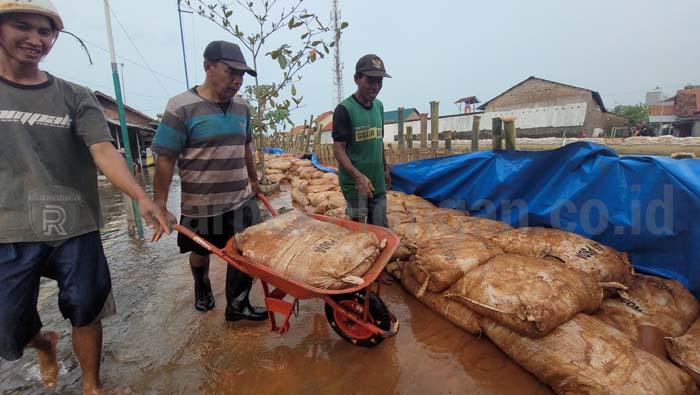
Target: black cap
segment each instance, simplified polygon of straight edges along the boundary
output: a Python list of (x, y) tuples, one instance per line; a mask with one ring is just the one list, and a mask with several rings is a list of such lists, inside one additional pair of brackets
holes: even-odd
[(246, 72), (253, 76), (257, 76), (257, 72), (253, 68), (248, 67), (239, 46), (233, 43), (225, 41), (212, 41), (206, 48), (204, 52), (204, 58), (210, 61), (220, 61), (235, 70)]
[(383, 77), (392, 78), (386, 72), (383, 61), (376, 55), (372, 54), (369, 54), (364, 56), (359, 59), (356, 65), (356, 74), (364, 74), (371, 77)]

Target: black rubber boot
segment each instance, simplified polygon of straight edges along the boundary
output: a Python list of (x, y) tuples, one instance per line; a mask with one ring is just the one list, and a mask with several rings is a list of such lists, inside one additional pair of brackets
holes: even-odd
[(193, 275), (195, 286), (195, 308), (199, 311), (207, 311), (213, 309), (215, 306), (215, 301), (208, 275), (208, 265), (201, 267), (194, 267), (190, 266)]
[(228, 321), (246, 320), (257, 321), (261, 321), (268, 318), (266, 309), (262, 307), (252, 307), (249, 301), (249, 295), (253, 279), (246, 274), (241, 272), (229, 265), (227, 268), (226, 291), (227, 305), (224, 318)]

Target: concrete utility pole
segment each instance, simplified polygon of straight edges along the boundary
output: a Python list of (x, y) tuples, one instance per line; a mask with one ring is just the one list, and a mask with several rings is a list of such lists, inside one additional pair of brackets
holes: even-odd
[[(126, 121), (123, 101), (120, 84), (119, 75), (114, 47), (111, 22), (109, 10), (109, 4), (108, 0), (103, 0), (107, 32), (109, 44), (112, 73), (120, 123), (122, 137), (122, 141), (125, 153), (125, 158), (127, 166), (131, 172), (134, 172), (130, 143)], [(143, 230), (137, 202), (132, 200), (125, 195), (127, 205), (129, 202), (133, 210), (133, 214), (136, 232), (139, 237), (143, 237)]]

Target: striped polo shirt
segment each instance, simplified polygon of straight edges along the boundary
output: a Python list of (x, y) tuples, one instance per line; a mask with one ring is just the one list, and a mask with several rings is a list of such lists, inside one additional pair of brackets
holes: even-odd
[(204, 99), (193, 88), (170, 99), (167, 106), (153, 142), (152, 149), (156, 153), (177, 158), (177, 162), (181, 181), (181, 214), (190, 217), (205, 217), (216, 216), (239, 207), (247, 200), (253, 196), (249, 181), (245, 158), (245, 144), (252, 142), (252, 137), (249, 108), (246, 101), (238, 96), (233, 96), (225, 114), (218, 103)]

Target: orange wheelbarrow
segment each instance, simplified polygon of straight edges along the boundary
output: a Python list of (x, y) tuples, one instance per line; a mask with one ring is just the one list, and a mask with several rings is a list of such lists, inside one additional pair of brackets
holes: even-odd
[[(357, 346), (374, 347), (388, 337), (394, 336), (398, 332), (399, 323), (380, 298), (380, 281), (376, 281), (399, 245), (399, 238), (386, 228), (314, 214), (307, 214), (311, 218), (341, 226), (354, 232), (367, 231), (375, 233), (379, 240), (386, 239), (386, 245), (374, 263), (363, 277), (363, 284), (340, 290), (330, 290), (317, 288), (298, 281), (284, 278), (278, 273), (239, 254), (234, 236), (230, 239), (225, 249), (219, 249), (181, 225), (175, 225), (174, 229), (190, 238), (237, 269), (261, 281), (266, 306), (272, 330), (284, 335), (289, 329), (291, 317), (295, 312), (299, 300), (309, 299), (318, 297), (325, 301), (325, 316), (333, 330), (343, 339)], [(276, 217), (277, 213), (263, 194), (259, 194), (258, 198), (262, 201), (272, 215)], [(281, 315), (281, 324), (278, 324), (276, 314)], [(370, 290), (372, 284), (375, 284), (375, 291)]]

